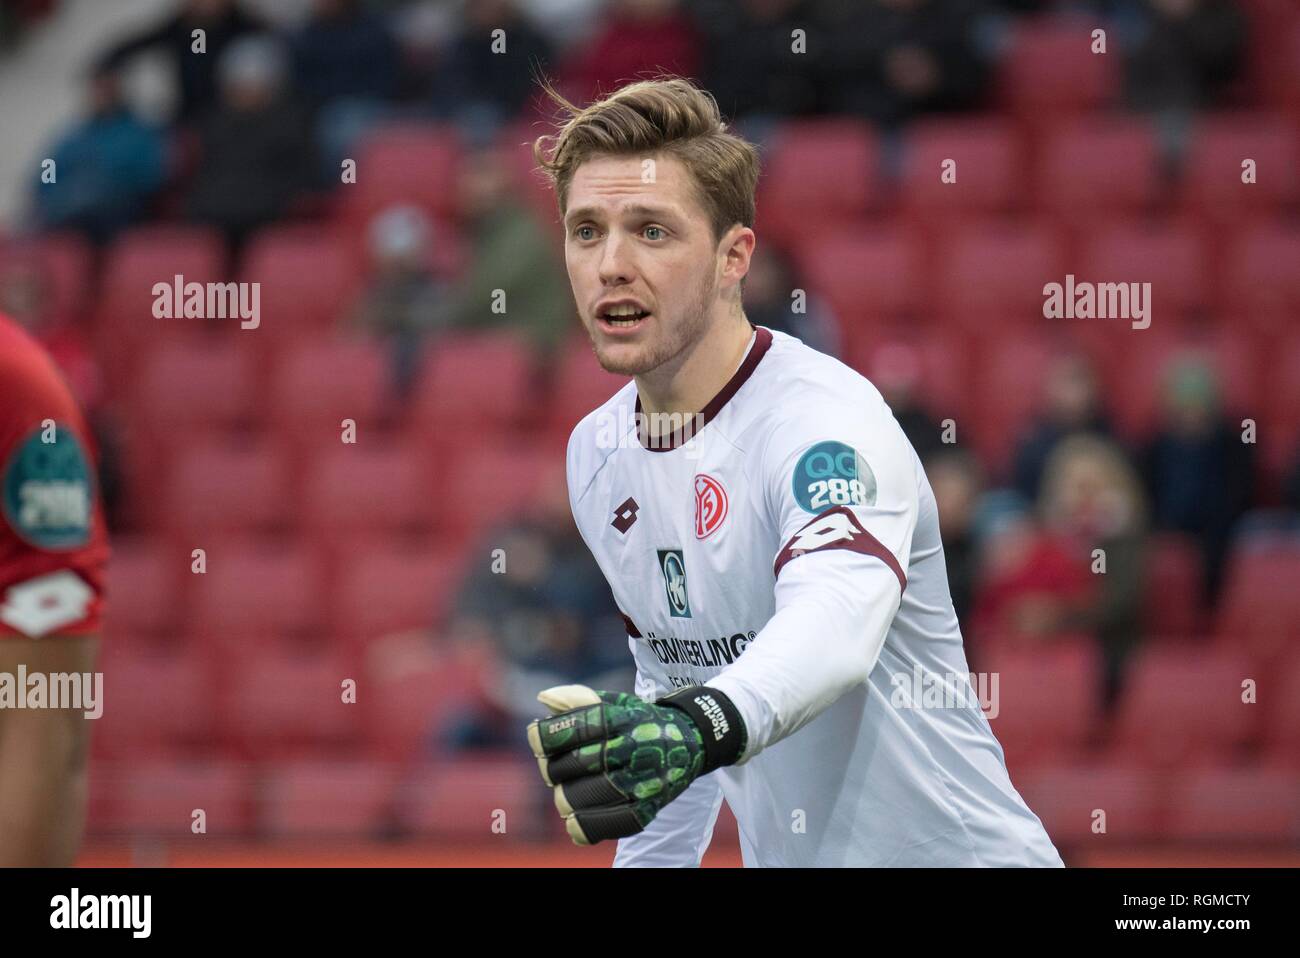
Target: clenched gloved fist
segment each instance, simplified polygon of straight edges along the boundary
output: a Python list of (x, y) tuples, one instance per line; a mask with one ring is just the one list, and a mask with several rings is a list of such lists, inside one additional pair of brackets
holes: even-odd
[(625, 692), (596, 691), (577, 684), (546, 689), (537, 698), (554, 714), (528, 724), (527, 735), (545, 782), (553, 787), (556, 805), (574, 842), (581, 845), (632, 835), (645, 829), (663, 807), (682, 793), (694, 779), (721, 766), (733, 764), (743, 752), (747, 741), (746, 729), (734, 705), (723, 693), (702, 685), (678, 690), (652, 704)]

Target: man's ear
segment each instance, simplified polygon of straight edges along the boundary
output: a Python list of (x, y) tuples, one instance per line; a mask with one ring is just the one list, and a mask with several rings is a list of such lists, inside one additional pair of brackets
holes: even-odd
[(723, 260), (723, 286), (734, 285), (738, 288), (740, 282), (748, 272), (756, 244), (756, 233), (750, 228), (737, 223), (726, 232), (719, 245)]

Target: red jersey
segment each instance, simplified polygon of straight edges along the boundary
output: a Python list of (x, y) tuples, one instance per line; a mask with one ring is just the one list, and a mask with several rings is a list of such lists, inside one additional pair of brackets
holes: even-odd
[(97, 633), (101, 624), (105, 568), (109, 550), (95, 475), (93, 445), (80, 410), (50, 356), (22, 327), (0, 314), (0, 640), (17, 635), (37, 637)]

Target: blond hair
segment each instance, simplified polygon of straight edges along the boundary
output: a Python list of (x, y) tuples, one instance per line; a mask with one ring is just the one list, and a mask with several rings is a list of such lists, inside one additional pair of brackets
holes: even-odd
[(572, 104), (544, 80), (542, 89), (567, 115), (556, 134), (538, 137), (533, 144), (534, 157), (555, 188), (561, 217), (567, 209), (569, 187), (578, 166), (597, 155), (627, 156), (665, 153), (680, 160), (694, 178), (699, 202), (709, 217), (716, 242), (737, 223), (752, 228), (755, 214), (755, 195), (759, 173), (759, 155), (756, 146), (729, 132), (713, 96), (680, 77), (663, 76), (631, 83), (584, 108)]

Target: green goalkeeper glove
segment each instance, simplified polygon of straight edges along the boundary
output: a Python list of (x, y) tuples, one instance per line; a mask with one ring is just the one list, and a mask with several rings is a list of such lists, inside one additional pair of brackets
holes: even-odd
[(683, 793), (694, 779), (724, 765), (735, 764), (747, 745), (747, 732), (737, 709), (724, 694), (706, 686), (690, 686), (650, 703), (625, 692), (596, 691), (578, 684), (545, 689), (537, 698), (554, 713), (549, 717), (531, 722), (527, 728), (528, 739), (546, 784), (553, 787), (556, 805), (574, 842), (582, 846), (641, 832), (668, 803)]

